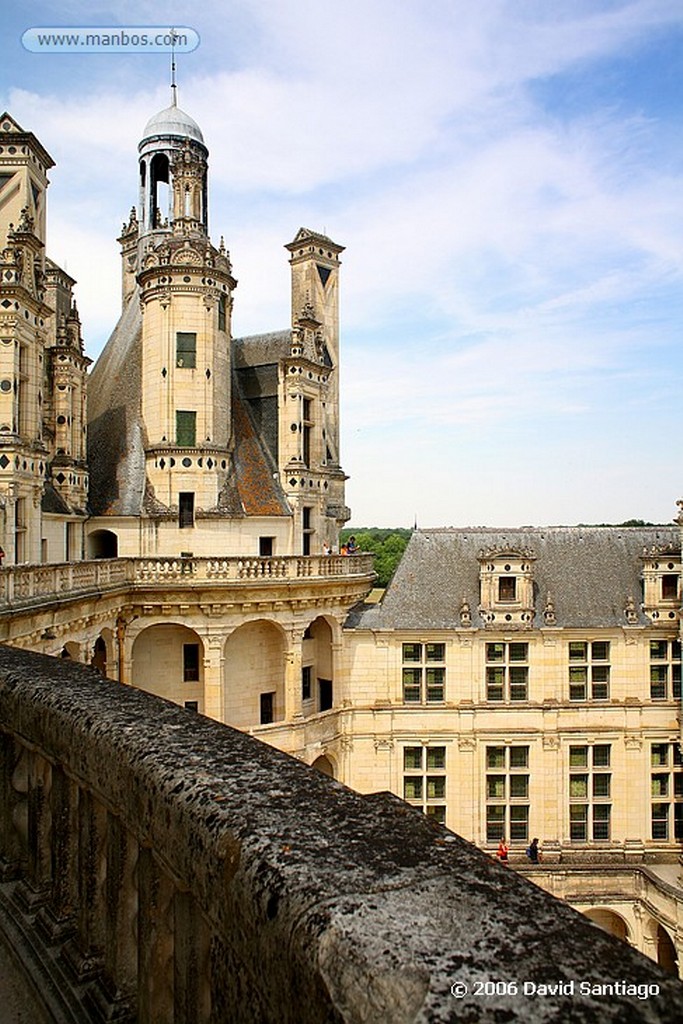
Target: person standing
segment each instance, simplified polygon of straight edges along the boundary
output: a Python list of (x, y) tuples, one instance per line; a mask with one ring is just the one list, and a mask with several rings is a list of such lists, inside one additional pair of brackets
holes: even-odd
[(498, 848), (497, 852), (497, 856), (501, 863), (508, 865), (509, 860), (509, 848), (505, 840), (505, 837), (501, 837)]
[(539, 864), (542, 860), (542, 855), (539, 849), (539, 842), (538, 838), (534, 838), (527, 849), (526, 854), (529, 860), (533, 864)]

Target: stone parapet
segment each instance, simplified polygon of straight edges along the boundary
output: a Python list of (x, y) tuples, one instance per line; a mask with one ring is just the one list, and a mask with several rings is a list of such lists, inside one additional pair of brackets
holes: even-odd
[(0, 857), (3, 873), (2, 916), (31, 939), (29, 971), (54, 973), (56, 961), (80, 1012), (73, 1019), (169, 1022), (347, 1022), (546, 1021), (678, 1021), (683, 987), (639, 954), (594, 928), (579, 914), (386, 793), (364, 797), (248, 736), (139, 691), (110, 682), (85, 667), (9, 648), (0, 648)]
[(127, 587), (167, 586), (172, 581), (213, 585), (285, 581), (330, 580), (364, 576), (371, 583), (373, 573), (371, 553), (350, 556), (220, 557), (213, 558), (175, 557), (122, 558), (50, 564), (10, 566), (0, 571), (0, 611), (33, 606), (51, 601), (66, 601), (92, 593), (105, 593)]

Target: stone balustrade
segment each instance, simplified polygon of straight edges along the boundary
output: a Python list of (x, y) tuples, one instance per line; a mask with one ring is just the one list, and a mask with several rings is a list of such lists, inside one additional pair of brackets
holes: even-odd
[(365, 798), (257, 740), (135, 689), (110, 682), (84, 666), (0, 646), (0, 928), (55, 1019), (88, 1022), (111, 1020), (144, 1024), (291, 1024), (477, 1021), (678, 1022), (683, 986), (636, 952), (598, 930), (576, 912), (387, 793)]
[(276, 581), (344, 578), (355, 575), (371, 577), (373, 570), (371, 553), (348, 556), (227, 557), (223, 558), (167, 557), (125, 558), (49, 564), (9, 566), (0, 571), (0, 611), (28, 606), (52, 600), (65, 600), (90, 593), (105, 593), (126, 586), (167, 586), (170, 581), (216, 584), (228, 583), (232, 584)]

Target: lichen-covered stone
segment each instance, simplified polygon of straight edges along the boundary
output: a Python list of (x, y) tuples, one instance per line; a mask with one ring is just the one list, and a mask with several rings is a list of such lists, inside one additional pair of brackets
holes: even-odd
[[(103, 679), (92, 669), (8, 648), (0, 648), (0, 727), (57, 764), (107, 808), (140, 846), (152, 849), (156, 863), (180, 891), (188, 890), (208, 929), (212, 946), (202, 983), (211, 991), (211, 1021), (350, 1022), (533, 1021), (678, 1021), (683, 987), (633, 950), (596, 929), (580, 915), (395, 798), (381, 794), (366, 798), (253, 738), (136, 690)], [(583, 994), (579, 983), (598, 986), (626, 983), (659, 988), (645, 1000), (618, 988), (610, 995)], [(538, 986), (563, 983), (557, 995), (539, 994)], [(468, 986), (462, 999), (450, 994), (454, 982)], [(482, 986), (484, 982), (500, 983), (492, 995)]]

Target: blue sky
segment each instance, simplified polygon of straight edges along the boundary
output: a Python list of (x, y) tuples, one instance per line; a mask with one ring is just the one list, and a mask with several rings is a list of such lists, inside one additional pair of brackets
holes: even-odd
[[(212, 237), (225, 236), (238, 280), (234, 327), (238, 334), (281, 328), (289, 323), (289, 270), (283, 248), (301, 225), (324, 231), (343, 245), (342, 455), (354, 525), (456, 525), (532, 525), (672, 518), (681, 493), (681, 441), (683, 237), (683, 7), (679, 0), (448, 0), (348, 0), (343, 6), (300, 0), (210, 0), (202, 5), (164, 4), (163, 22), (194, 27), (202, 37), (198, 50), (179, 58), (179, 104), (199, 122), (210, 150)], [(115, 237), (137, 196), (136, 147), (147, 118), (169, 103), (167, 56), (34, 54), (22, 49), (21, 34), (29, 26), (159, 25), (159, 3), (65, 2), (3, 11), (0, 105), (40, 138), (55, 159), (49, 202), (49, 254), (79, 280), (77, 295), (89, 354), (96, 357), (119, 314), (119, 256)]]

